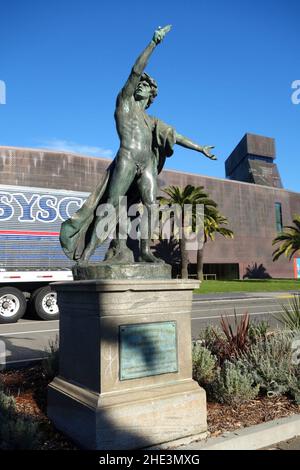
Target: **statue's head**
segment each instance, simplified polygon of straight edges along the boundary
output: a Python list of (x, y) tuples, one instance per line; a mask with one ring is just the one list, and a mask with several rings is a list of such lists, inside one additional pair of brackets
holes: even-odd
[(158, 90), (157, 82), (151, 77), (146, 73), (143, 73), (135, 91), (135, 95), (134, 95), (136, 100), (140, 100), (148, 98), (146, 109), (152, 104), (156, 96), (157, 96)]

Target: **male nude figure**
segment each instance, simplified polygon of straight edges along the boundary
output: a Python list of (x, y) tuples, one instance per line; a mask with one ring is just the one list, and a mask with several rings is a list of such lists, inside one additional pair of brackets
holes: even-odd
[[(127, 193), (133, 181), (136, 185), (142, 202), (147, 209), (150, 221), (151, 215), (151, 206), (156, 202), (157, 192), (157, 175), (160, 170), (158, 159), (155, 155), (155, 151), (154, 134), (154, 128), (163, 128), (163, 132), (169, 133), (169, 139), (182, 146), (203, 153), (206, 157), (215, 160), (215, 156), (210, 153), (212, 146), (200, 146), (189, 139), (179, 134), (175, 130), (158, 120), (146, 115), (145, 111), (152, 103), (157, 93), (157, 86), (155, 81), (144, 72), (149, 58), (156, 47), (170, 30), (172, 26), (168, 25), (155, 31), (152, 40), (138, 58), (134, 65), (127, 81), (117, 97), (115, 116), (117, 130), (120, 140), (120, 147), (115, 159), (115, 164), (107, 192), (107, 198), (105, 202), (113, 205), (116, 210), (118, 209), (119, 199)], [(87, 261), (93, 253), (99, 242), (95, 228), (102, 217), (98, 216), (94, 222), (94, 229), (89, 241), (81, 256), (79, 261)], [(151, 233), (148, 238), (141, 240), (141, 246), (140, 261), (149, 262), (155, 262), (159, 261), (152, 253), (150, 249)], [(113, 258), (118, 262), (128, 262), (130, 258), (125, 240), (120, 239), (116, 242), (118, 249)]]

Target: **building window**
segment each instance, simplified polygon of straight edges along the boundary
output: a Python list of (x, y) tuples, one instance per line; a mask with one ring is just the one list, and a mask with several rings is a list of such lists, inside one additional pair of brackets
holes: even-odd
[(276, 225), (276, 229), (278, 233), (283, 231), (282, 214), (282, 207), (281, 203), (276, 202), (275, 205), (275, 211)]

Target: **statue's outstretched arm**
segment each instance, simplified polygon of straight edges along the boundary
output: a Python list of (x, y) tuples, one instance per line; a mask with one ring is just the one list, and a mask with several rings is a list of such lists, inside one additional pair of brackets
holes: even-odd
[(168, 25), (163, 28), (158, 28), (154, 33), (152, 40), (140, 55), (137, 59), (132, 69), (128, 79), (121, 91), (122, 98), (125, 98), (133, 95), (142, 75), (150, 57), (153, 51), (158, 44), (162, 41), (165, 36), (171, 29), (171, 25)]
[(215, 155), (211, 154), (211, 149), (215, 148), (213, 147), (215, 146), (201, 146), (197, 144), (188, 138), (184, 136), (177, 133), (176, 134), (176, 144), (180, 145), (186, 148), (194, 150), (200, 152), (207, 157), (213, 160), (217, 159)]

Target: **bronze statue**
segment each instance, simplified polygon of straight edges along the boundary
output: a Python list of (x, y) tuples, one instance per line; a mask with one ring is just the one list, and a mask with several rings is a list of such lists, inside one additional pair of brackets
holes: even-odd
[[(217, 159), (211, 152), (212, 146), (200, 146), (189, 139), (177, 133), (173, 127), (164, 123), (156, 118), (148, 115), (144, 112), (152, 103), (157, 94), (157, 86), (156, 81), (144, 72), (149, 58), (156, 47), (170, 30), (171, 25), (156, 30), (151, 41), (135, 62), (127, 81), (118, 95), (116, 103), (115, 116), (117, 130), (120, 140), (120, 147), (114, 160), (107, 170), (104, 177), (79, 211), (72, 217), (62, 224), (60, 240), (63, 249), (68, 257), (79, 262), (88, 261), (95, 250), (104, 240), (98, 238), (96, 227), (103, 217), (96, 214), (98, 206), (103, 203), (112, 204), (117, 212), (120, 197), (126, 195), (131, 203), (141, 201), (148, 210), (148, 217), (151, 218), (151, 206), (156, 202), (157, 192), (157, 177), (163, 167), (166, 157), (172, 156), (174, 143), (197, 151), (211, 159)], [(124, 263), (133, 262), (132, 251), (128, 248), (126, 239), (117, 239), (113, 241), (105, 258), (111, 262)], [(147, 239), (142, 239), (140, 245), (140, 261), (147, 262), (155, 262), (159, 261), (152, 253), (150, 249), (151, 233), (149, 232)]]

